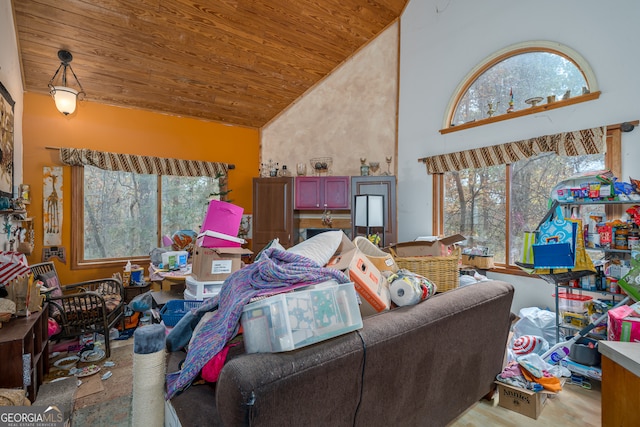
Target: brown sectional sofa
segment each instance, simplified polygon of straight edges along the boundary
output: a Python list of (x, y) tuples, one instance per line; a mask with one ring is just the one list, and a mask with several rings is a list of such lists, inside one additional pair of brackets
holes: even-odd
[[(222, 370), (218, 383), (214, 385), (194, 385), (170, 401), (182, 425), (267, 426), (445, 426), (492, 390), (494, 378), (501, 370), (510, 324), (510, 309), (514, 291), (512, 285), (498, 281), (487, 281), (439, 294), (415, 306), (406, 306), (365, 318), (363, 329), (290, 352), (267, 354), (241, 354), (243, 349), (238, 349)], [(170, 353), (169, 371), (185, 353)]]

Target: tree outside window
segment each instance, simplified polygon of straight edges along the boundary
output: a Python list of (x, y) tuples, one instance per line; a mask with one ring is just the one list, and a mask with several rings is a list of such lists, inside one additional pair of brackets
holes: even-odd
[[(538, 156), (516, 162), (512, 164), (444, 173), (444, 235), (459, 233), (467, 237), (468, 246), (487, 246), (493, 254), (496, 263), (512, 265), (521, 259), (524, 232), (534, 230), (549, 208), (551, 191), (556, 184), (572, 176), (583, 172), (604, 169), (604, 154), (572, 157), (559, 156), (554, 153), (544, 153)], [(506, 242), (509, 235), (511, 242)]]
[[(443, 173), (441, 179), (442, 191), (433, 205), (442, 207), (442, 218), (437, 215), (436, 230), (447, 235), (459, 233), (467, 237), (468, 246), (486, 246), (493, 253), (496, 263), (512, 266), (521, 259), (524, 232), (535, 229), (548, 210), (551, 191), (557, 183), (579, 173), (605, 169), (605, 155), (561, 156), (554, 153), (544, 153), (515, 163)], [(445, 127), (482, 120), (494, 115), (508, 114), (509, 102), (513, 102), (514, 111), (526, 110), (535, 104), (531, 98), (539, 98), (538, 103), (554, 102), (549, 95), (559, 100), (564, 96), (573, 97), (597, 88), (594, 75), (587, 63), (578, 53), (565, 46), (549, 42), (526, 42), (508, 48), (495, 54), (476, 67), (456, 90), (448, 109)], [(620, 159), (609, 159), (608, 165)]]
[(198, 233), (211, 195), (221, 193), (218, 178), (144, 175), (126, 172), (104, 170), (90, 166), (84, 166), (81, 173), (74, 175), (82, 181), (79, 185), (83, 192), (81, 213), (78, 217), (82, 222), (80, 241), (81, 260), (90, 262), (132, 258), (148, 257), (151, 250), (161, 246), (162, 235), (170, 235), (180, 230), (192, 230)]

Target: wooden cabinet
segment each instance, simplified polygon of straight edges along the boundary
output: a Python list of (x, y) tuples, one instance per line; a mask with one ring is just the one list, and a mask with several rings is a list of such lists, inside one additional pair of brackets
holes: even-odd
[(637, 342), (600, 341), (598, 347), (599, 351), (602, 355), (601, 412), (601, 423), (602, 427), (632, 426), (637, 424), (637, 414), (640, 403), (640, 349)]
[[(358, 195), (383, 195), (385, 207), (384, 210), (384, 217), (385, 229), (384, 242), (386, 246), (397, 242), (396, 203), (396, 176), (353, 176), (351, 179), (352, 198)], [(366, 231), (364, 227), (355, 227), (355, 209), (352, 209), (351, 215), (352, 229), (352, 237), (359, 235), (364, 235)]]
[(252, 249), (255, 255), (272, 240), (276, 237), (285, 248), (293, 246), (294, 236), (294, 208), (293, 204), (294, 194), (294, 181), (292, 177), (276, 177), (272, 178), (253, 178), (253, 228)]
[(350, 177), (344, 176), (325, 176), (321, 177), (295, 177), (295, 209), (302, 210), (349, 209), (350, 203), (350, 194), (349, 190), (350, 182)]
[(48, 306), (44, 304), (43, 310), (32, 314), (27, 317), (12, 318), (9, 323), (4, 323), (0, 331), (0, 388), (24, 388), (31, 402), (35, 401), (38, 389), (42, 383), (44, 375), (49, 372), (48, 347)]

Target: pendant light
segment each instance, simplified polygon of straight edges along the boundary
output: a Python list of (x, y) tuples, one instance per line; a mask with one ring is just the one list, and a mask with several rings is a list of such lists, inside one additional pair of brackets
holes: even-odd
[[(86, 94), (70, 64), (73, 58), (72, 54), (65, 50), (58, 50), (58, 57), (62, 62), (49, 82), (50, 93), (54, 100), (57, 108), (62, 114), (67, 115), (74, 113), (78, 99), (82, 100)], [(75, 89), (67, 85), (67, 68), (75, 80), (75, 84), (79, 89)]]

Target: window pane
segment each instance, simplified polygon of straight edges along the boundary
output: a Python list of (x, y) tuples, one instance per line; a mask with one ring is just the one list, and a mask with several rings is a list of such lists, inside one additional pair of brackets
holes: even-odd
[(444, 225), (445, 235), (460, 233), (467, 237), (467, 246), (487, 246), (493, 254), (496, 262), (505, 262), (505, 237), (506, 233), (505, 212), (506, 201), (505, 165), (479, 169), (469, 169), (457, 172), (449, 172), (444, 175), (445, 184)]
[[(198, 232), (206, 211), (209, 197), (220, 198), (220, 178), (143, 175), (125, 172), (107, 171), (86, 165), (83, 169), (83, 189), (84, 193), (83, 216), (83, 260), (102, 260), (114, 258), (145, 257), (160, 244), (160, 233), (170, 235), (177, 231), (186, 229)], [(158, 198), (158, 185), (161, 185), (162, 197)], [(162, 232), (157, 219), (161, 218)]]
[(530, 98), (542, 97), (546, 103), (546, 96), (555, 95), (559, 100), (566, 91), (570, 90), (571, 96), (581, 95), (583, 87), (589, 87), (580, 69), (572, 62), (560, 55), (548, 52), (529, 52), (512, 56), (496, 64), (487, 70), (476, 79), (459, 101), (452, 121), (453, 125), (490, 117), (487, 113), (490, 102), (496, 111), (495, 115), (506, 114), (510, 99), (510, 91), (513, 90), (515, 110), (522, 110), (531, 107), (524, 101)]
[(600, 170), (604, 169), (604, 154), (569, 157), (558, 156), (553, 153), (545, 153), (538, 156), (516, 162), (511, 167), (511, 193), (510, 197), (511, 209), (511, 218), (510, 229), (511, 243), (509, 264), (513, 264), (521, 259), (522, 253), (524, 232), (534, 230), (547, 212), (552, 189), (560, 182), (582, 172)]
[(88, 166), (84, 166), (84, 260), (90, 260), (139, 256), (148, 256), (151, 250), (157, 246), (157, 177), (153, 175), (142, 175), (126, 172), (108, 171)]
[(162, 234), (170, 236), (177, 231), (182, 230), (192, 230), (199, 233), (208, 204), (208, 198), (210, 194), (214, 194), (219, 192), (218, 179), (205, 177), (190, 177), (162, 176), (162, 193), (161, 202), (162, 216)]

